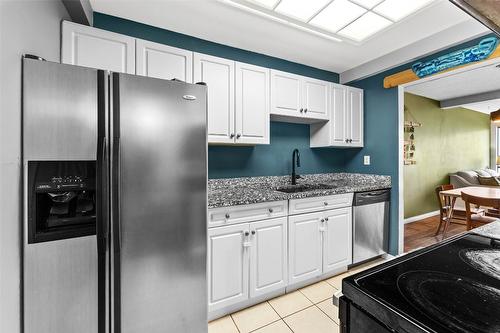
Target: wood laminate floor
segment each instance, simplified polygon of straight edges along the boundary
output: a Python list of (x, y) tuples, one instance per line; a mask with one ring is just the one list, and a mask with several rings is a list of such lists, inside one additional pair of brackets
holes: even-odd
[[(439, 216), (435, 216), (417, 221), (411, 223), (405, 224), (404, 241), (404, 251), (407, 252), (415, 249), (432, 245), (442, 240), (442, 233), (436, 236), (435, 234), (439, 223)], [(452, 223), (449, 227), (447, 233), (447, 238), (461, 233), (465, 232), (466, 228), (465, 224)]]

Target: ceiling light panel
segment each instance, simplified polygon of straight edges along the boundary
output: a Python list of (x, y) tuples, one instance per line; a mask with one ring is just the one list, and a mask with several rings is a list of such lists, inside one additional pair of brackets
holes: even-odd
[(360, 5), (364, 7), (364, 8), (371, 9), (378, 4), (384, 0), (349, 0)]
[(330, 0), (283, 0), (276, 6), (275, 11), (284, 15), (292, 17), (300, 20), (305, 22), (309, 20), (312, 16), (321, 10)]
[(380, 4), (373, 9), (373, 11), (381, 15), (394, 21), (398, 21), (412, 13), (420, 9), (433, 1), (434, 0), (410, 0), (412, 1), (404, 0), (386, 0)]
[(347, 0), (335, 0), (330, 4), (310, 21), (309, 23), (316, 26), (331, 32), (336, 32), (348, 24), (353, 21), (367, 11), (367, 10)]
[(272, 9), (275, 7), (279, 0), (251, 0), (251, 2), (253, 2), (258, 5), (271, 9)]
[[(359, 42), (374, 34), (392, 24), (391, 21), (383, 17), (372, 12), (368, 12), (362, 16), (358, 19), (340, 31), (339, 34), (341, 35)], [(400, 1), (404, 0), (397, 0)]]

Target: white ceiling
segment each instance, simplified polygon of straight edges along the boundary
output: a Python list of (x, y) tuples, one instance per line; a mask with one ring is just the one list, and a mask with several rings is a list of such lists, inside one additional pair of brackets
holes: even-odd
[[(340, 73), (432, 36), (435, 42), (440, 33), (464, 22), (474, 20), (446, 0), (438, 0), (432, 5), (406, 18), (384, 31), (358, 45), (348, 42), (336, 42), (270, 19), (239, 9), (216, 0), (129, 0), (125, 1), (115, 0), (90, 0), (94, 11), (121, 17), (216, 42), (292, 61), (335, 72)], [(462, 36), (464, 40), (477, 35), (477, 28), (470, 35), (466, 33)], [(449, 44), (443, 32), (443, 45)], [(413, 58), (419, 54), (412, 54)]]
[[(500, 91), (500, 59), (488, 60), (483, 64), (476, 64), (469, 70), (466, 69), (447, 73), (443, 75), (438, 76), (434, 79), (425, 80), (406, 87), (404, 91), (417, 95), (440, 101), (486, 93), (496, 91)], [(461, 104), (460, 106), (481, 112), (488, 113), (500, 109), (500, 99), (493, 99), (491, 100), (477, 101), (473, 103)]]
[(462, 107), (476, 111), (488, 114), (495, 111), (500, 110), (500, 99), (495, 99), (493, 100), (485, 101), (477, 103), (466, 104), (462, 105)]

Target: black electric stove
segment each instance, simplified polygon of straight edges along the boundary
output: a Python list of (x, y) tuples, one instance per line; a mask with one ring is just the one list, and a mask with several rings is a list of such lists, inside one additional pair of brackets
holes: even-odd
[(408, 254), (376, 267), (344, 279), (342, 283), (343, 297), (339, 300), (341, 327), (342, 332), (357, 333), (402, 332), (415, 333), (428, 332), (459, 333), (500, 333), (500, 241), (492, 238), (471, 234), (466, 234), (425, 249)]

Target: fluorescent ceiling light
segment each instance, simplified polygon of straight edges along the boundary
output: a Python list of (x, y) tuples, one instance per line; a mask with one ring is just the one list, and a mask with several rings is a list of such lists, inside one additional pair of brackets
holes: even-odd
[[(356, 3), (368, 9), (370, 9), (374, 7), (374, 6), (378, 4), (383, 0), (351, 0), (351, 1)], [(401, 0), (403, 1), (405, 0)]]
[(315, 14), (323, 8), (331, 0), (282, 0), (275, 9), (275, 11), (288, 16), (293, 17), (302, 21), (307, 21)]
[[(340, 31), (339, 34), (341, 35), (357, 41), (361, 41), (381, 30), (392, 24), (391, 21), (372, 12), (368, 12), (362, 16), (358, 19)], [(402, 1), (404, 0), (397, 0)]]
[(401, 0), (386, 0), (374, 8), (373, 11), (381, 15), (394, 21), (397, 21), (414, 12), (428, 4), (434, 0), (413, 0), (409, 1)]
[(335, 0), (330, 4), (309, 22), (311, 24), (332, 32), (336, 32), (360, 16), (367, 11), (367, 10), (346, 0)]
[(250, 0), (253, 2), (264, 7), (266, 7), (270, 9), (273, 9), (278, 2), (280, 0)]

